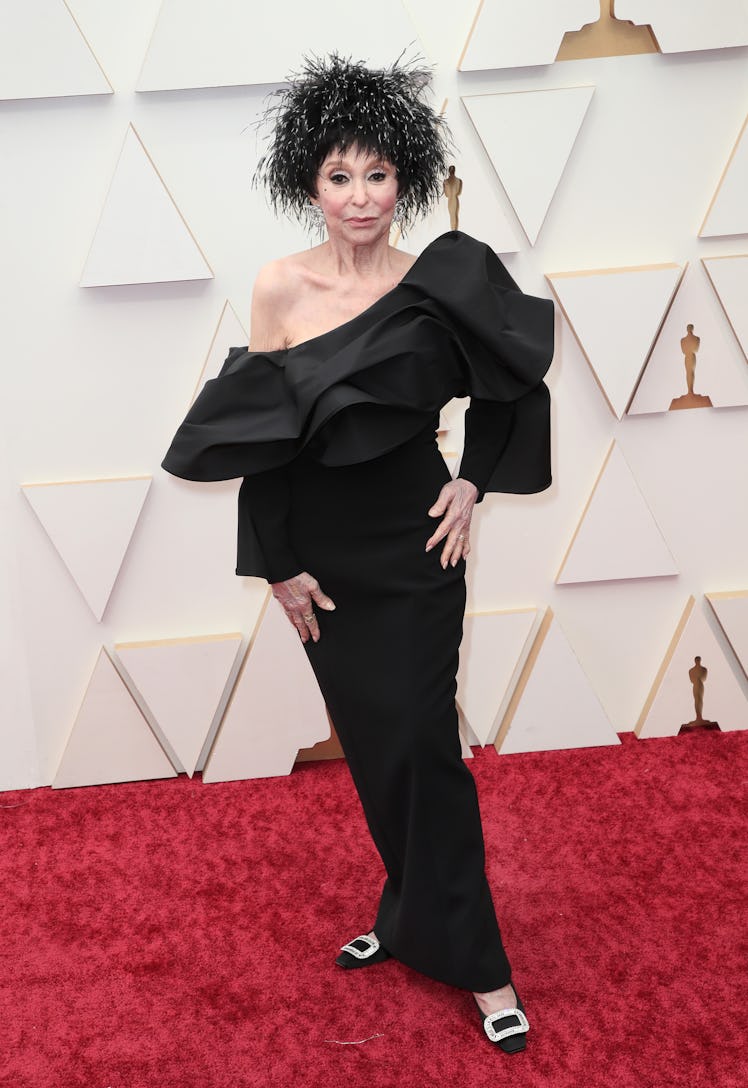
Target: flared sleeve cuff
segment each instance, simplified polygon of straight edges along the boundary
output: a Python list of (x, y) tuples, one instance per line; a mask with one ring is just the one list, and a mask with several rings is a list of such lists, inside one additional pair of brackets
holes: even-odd
[(303, 568), (296, 556), (289, 537), (288, 520), (290, 505), (290, 488), (287, 469), (280, 468), (245, 477), (239, 491), (238, 502), (237, 545), (237, 575), (260, 577), (272, 583), (284, 581), (301, 573)]
[(485, 491), (518, 494), (531, 494), (546, 490), (552, 484), (551, 461), (551, 422), (550, 393), (545, 383), (541, 383), (513, 403), (514, 412), (511, 429), (487, 482)]

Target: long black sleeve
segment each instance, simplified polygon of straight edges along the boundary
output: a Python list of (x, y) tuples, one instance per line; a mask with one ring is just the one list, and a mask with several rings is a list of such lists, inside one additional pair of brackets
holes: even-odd
[(481, 502), (492, 475), (509, 440), (514, 422), (514, 404), (472, 398), (465, 415), (465, 429), (464, 448), (458, 476), (474, 483), (479, 493), (477, 501)]
[(290, 505), (290, 489), (289, 468), (283, 467), (244, 477), (238, 496), (238, 521), (237, 574), (265, 577), (269, 583), (284, 581), (302, 572), (303, 568), (294, 553), (289, 537), (287, 524)]

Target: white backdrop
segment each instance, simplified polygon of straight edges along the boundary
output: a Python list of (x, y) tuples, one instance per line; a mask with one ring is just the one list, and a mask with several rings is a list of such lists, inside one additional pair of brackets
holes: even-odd
[[(266, 594), (264, 583), (234, 577), (235, 484), (197, 485), (171, 479), (158, 468), (164, 450), (188, 405), (226, 299), (247, 324), (252, 280), (264, 261), (308, 244), (297, 227), (275, 221), (249, 183), (258, 152), (251, 126), (269, 86), (240, 86), (144, 92), (135, 90), (160, 5), (158, 0), (70, 0), (69, 4), (116, 93), (76, 97), (27, 98), (0, 102), (3, 321), (0, 330), (5, 376), (1, 415), (0, 542), (0, 789), (33, 786), (52, 781), (101, 645), (235, 631), (250, 635)], [(539, 497), (489, 497), (480, 509), (468, 604), (475, 611), (552, 606), (615, 730), (633, 729), (688, 596), (748, 587), (748, 407), (709, 409), (614, 418), (566, 321), (559, 317), (557, 353), (549, 381), (554, 399), (554, 485)], [(514, 226), (521, 250), (504, 258), (525, 291), (550, 295), (545, 273), (689, 261), (748, 252), (746, 235), (699, 239), (698, 232), (748, 109), (748, 50), (742, 48), (571, 61), (542, 66), (461, 73), (455, 68), (473, 18), (474, 6), (410, 0), (405, 6), (435, 71), (435, 100), (458, 108), (459, 96), (594, 85), (596, 90), (536, 243), (531, 247), (468, 121), (459, 129), (495, 202), (485, 208), (486, 233), (502, 215)], [(88, 288), (78, 285), (129, 123), (134, 125), (214, 273), (213, 279)], [(101, 624), (96, 621), (20, 490), (20, 483), (153, 475), (152, 485)], [(618, 442), (679, 567), (679, 576), (558, 586), (553, 581), (613, 437)], [(322, 2), (314, 6), (329, 47), (392, 60), (408, 42), (393, 42), (390, 22), (369, 7), (368, 48), (340, 23), (340, 5)], [(268, 69), (284, 73), (295, 66), (267, 4), (244, 4), (254, 14)], [(276, 6), (287, 24), (308, 7), (299, 0)], [(539, 172), (544, 168), (544, 147), (532, 148)]]

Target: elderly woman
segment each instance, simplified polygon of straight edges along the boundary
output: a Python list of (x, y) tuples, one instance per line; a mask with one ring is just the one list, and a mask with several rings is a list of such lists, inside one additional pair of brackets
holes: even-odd
[[(528, 1024), (511, 976), (484, 870), (484, 847), (474, 780), (461, 757), (454, 692), (473, 511), (487, 490), (529, 494), (550, 484), (548, 391), (541, 380), (552, 358), (553, 303), (524, 295), (488, 246), (456, 231), (438, 237), (417, 257), (389, 245), (392, 222), (405, 226), (439, 199), (447, 169), (445, 127), (426, 100), (429, 74), (406, 64), (375, 71), (334, 55), (325, 61), (310, 61), (271, 106), (272, 143), (258, 170), (275, 208), (325, 226), (327, 241), (263, 267), (254, 287), (249, 348), (232, 348), (218, 379), (208, 382), (175, 437), (163, 465), (170, 473), (196, 481), (244, 477), (239, 495), (238, 574), (264, 577), (299, 634), (338, 732), (386, 877), (372, 929), (344, 945), (336, 961), (343, 968), (371, 967), (393, 957), (430, 977), (473, 992), (488, 1039), (509, 1053), (525, 1048)], [(452, 479), (434, 439), (440, 408), (453, 398), (470, 395), (458, 478)]]

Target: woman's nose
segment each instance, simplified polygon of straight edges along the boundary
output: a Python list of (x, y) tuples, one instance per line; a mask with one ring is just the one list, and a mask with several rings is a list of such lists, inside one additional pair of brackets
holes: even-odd
[(352, 183), (351, 199), (352, 203), (359, 205), (365, 204), (368, 198), (366, 182), (363, 180), (354, 180)]

